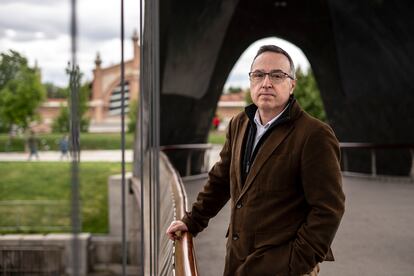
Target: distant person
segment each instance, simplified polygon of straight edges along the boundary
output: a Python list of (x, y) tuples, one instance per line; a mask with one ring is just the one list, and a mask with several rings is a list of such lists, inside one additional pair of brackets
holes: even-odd
[(345, 197), (342, 189), (340, 165), (340, 151), (339, 144), (332, 129), (326, 124), (312, 117), (303, 110), (293, 96), (296, 81), (294, 64), (288, 53), (279, 47), (272, 45), (261, 46), (253, 60), (249, 74), (251, 96), (254, 104), (248, 106), (230, 121), (227, 132), (226, 141), (220, 154), (220, 159), (209, 172), (207, 181), (192, 208), (184, 217), (172, 222), (166, 232), (170, 239), (177, 239), (179, 231), (188, 231), (195, 236), (205, 228), (209, 222), (223, 207), (230, 200), (231, 215), (226, 236), (227, 240), (224, 276), (298, 276), (309, 275), (316, 276), (319, 272), (319, 262), (335, 260), (330, 248), (344, 212)]
[(35, 135), (34, 131), (31, 131), (27, 142), (28, 144), (29, 151), (29, 155), (28, 160), (31, 161), (32, 157), (35, 156), (37, 160), (39, 160), (38, 149), (39, 140), (38, 139)]
[(218, 128), (220, 124), (220, 119), (217, 115), (215, 116), (214, 117), (212, 123), (213, 124), (213, 128), (214, 130), (218, 130)]
[(63, 160), (63, 158), (69, 159), (69, 153), (68, 155), (69, 149), (69, 140), (68, 135), (64, 135), (60, 140), (59, 143), (59, 148), (61, 153), (60, 160)]

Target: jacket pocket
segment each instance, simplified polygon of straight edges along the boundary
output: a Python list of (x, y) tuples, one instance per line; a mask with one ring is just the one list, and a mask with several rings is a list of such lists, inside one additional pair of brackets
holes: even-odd
[[(289, 265), (291, 273), (295, 275), (301, 275), (309, 273), (315, 266), (319, 261), (312, 247), (305, 242), (301, 242), (297, 239), (292, 246), (292, 251), (290, 259), (290, 263)], [(300, 242), (300, 247), (299, 245)]]
[(246, 275), (277, 276), (285, 276), (289, 275), (289, 269), (290, 257), (293, 243), (292, 239), (294, 238), (296, 232), (259, 232), (255, 234), (254, 246), (255, 248), (251, 255), (246, 259), (245, 266), (247, 271)]

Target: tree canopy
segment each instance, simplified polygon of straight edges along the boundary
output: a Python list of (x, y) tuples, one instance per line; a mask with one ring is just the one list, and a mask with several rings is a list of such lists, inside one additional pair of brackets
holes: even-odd
[(296, 87), (294, 91), (295, 98), (297, 99), (303, 109), (310, 114), (315, 117), (322, 121), (326, 121), (326, 115), (322, 100), (320, 94), (320, 92), (313, 74), (312, 70), (310, 68), (307, 72), (303, 72), (299, 66), (296, 72), (296, 79), (297, 77)]
[[(73, 69), (68, 66), (66, 72), (72, 81), (66, 89), (61, 89), (59, 93), (64, 93), (65, 98), (66, 98), (70, 104), (70, 97), (71, 85), (74, 85), (79, 88), (78, 93), (78, 115), (80, 126), (80, 132), (87, 132), (89, 127), (90, 122), (86, 115), (88, 108), (88, 103), (91, 91), (91, 87), (90, 83), (86, 82), (81, 85), (81, 80), (83, 75), (78, 68)], [(69, 106), (62, 105), (60, 109), (59, 115), (55, 118), (52, 124), (52, 132), (68, 133), (70, 130), (70, 115)]]
[(66, 99), (68, 94), (68, 88), (63, 88), (59, 87), (52, 83), (48, 82), (47, 82), (43, 84), (45, 88), (46, 92), (47, 98), (58, 99)]
[(9, 50), (8, 52), (0, 54), (0, 124), (2, 129), (9, 130), (14, 125), (26, 130), (30, 123), (37, 118), (37, 109), (45, 98), (45, 89), (41, 83), (40, 76), (36, 68), (29, 67), (27, 59), (15, 51)]
[(231, 86), (229, 87), (228, 87), (227, 91), (224, 92), (226, 93), (233, 94), (238, 93), (244, 90), (240, 87), (235, 87)]

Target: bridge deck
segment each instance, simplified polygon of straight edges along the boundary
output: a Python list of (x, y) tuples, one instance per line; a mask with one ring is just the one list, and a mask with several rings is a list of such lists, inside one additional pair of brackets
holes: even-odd
[[(337, 262), (326, 262), (321, 265), (321, 276), (375, 275), (380, 276), (409, 276), (414, 275), (414, 185), (410, 183), (405, 183), (387, 180), (387, 182), (367, 179), (344, 177), (343, 182), (346, 195), (346, 212), (332, 247)], [(195, 238), (196, 253), (200, 274), (204, 276), (216, 276), (222, 274), (224, 264), (225, 244), (226, 240), (224, 236), (227, 226), (230, 212), (227, 205), (217, 217), (210, 221), (209, 227)], [(198, 192), (202, 188), (204, 181), (200, 180), (186, 183), (186, 188), (190, 203), (194, 201)]]

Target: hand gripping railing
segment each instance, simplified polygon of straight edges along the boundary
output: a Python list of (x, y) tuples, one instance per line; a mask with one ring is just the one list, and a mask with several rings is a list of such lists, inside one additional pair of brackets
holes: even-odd
[[(357, 149), (355, 148), (364, 149), (369, 149), (371, 154), (371, 176), (377, 176), (376, 155), (376, 149), (410, 149), (413, 160), (413, 164), (414, 162), (414, 144), (385, 144), (363, 143), (344, 142), (340, 143), (343, 154), (343, 169), (346, 173), (349, 171), (348, 162), (348, 158), (346, 149)], [(414, 163), (413, 165), (411, 170), (410, 177), (412, 178), (414, 177)]]

